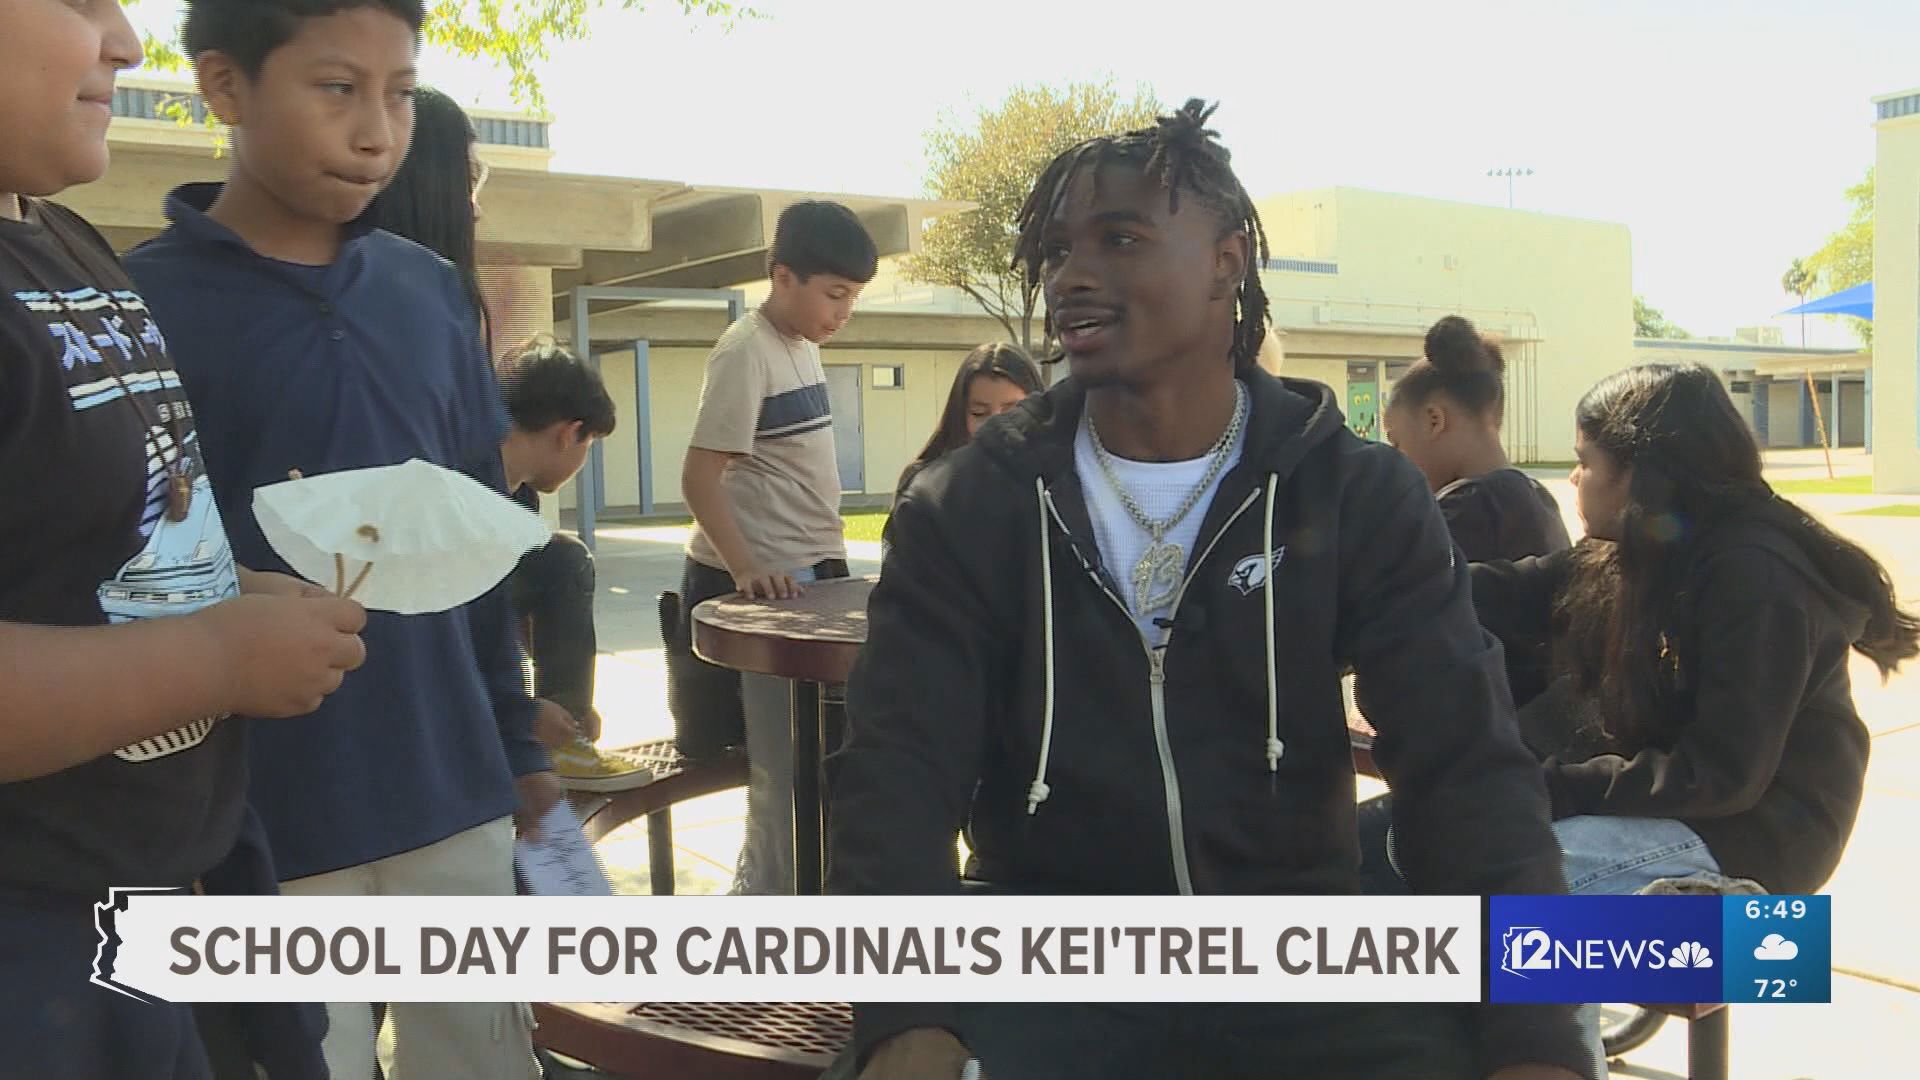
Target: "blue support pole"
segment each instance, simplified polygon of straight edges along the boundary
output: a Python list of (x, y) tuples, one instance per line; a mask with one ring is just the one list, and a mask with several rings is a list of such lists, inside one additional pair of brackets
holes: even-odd
[(639, 487), (639, 512), (643, 515), (652, 515), (654, 508), (650, 408), (650, 342), (645, 339), (635, 339), (632, 344), (634, 356), (635, 410), (633, 421), (637, 446)]

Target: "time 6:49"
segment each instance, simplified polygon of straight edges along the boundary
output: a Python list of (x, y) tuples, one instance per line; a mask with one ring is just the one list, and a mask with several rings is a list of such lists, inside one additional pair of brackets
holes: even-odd
[(1794, 919), (1804, 918), (1807, 912), (1806, 902), (1800, 899), (1788, 900), (1783, 899), (1770, 902), (1758, 899), (1747, 900), (1745, 907), (1745, 916), (1750, 919), (1766, 919), (1771, 918)]

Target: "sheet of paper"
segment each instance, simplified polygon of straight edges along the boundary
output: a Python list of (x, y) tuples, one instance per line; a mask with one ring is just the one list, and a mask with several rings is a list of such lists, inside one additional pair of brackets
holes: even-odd
[(515, 863), (527, 891), (533, 895), (556, 896), (577, 896), (612, 895), (611, 885), (595, 850), (588, 841), (568, 802), (562, 798), (544, 817), (535, 838), (519, 837), (515, 844)]

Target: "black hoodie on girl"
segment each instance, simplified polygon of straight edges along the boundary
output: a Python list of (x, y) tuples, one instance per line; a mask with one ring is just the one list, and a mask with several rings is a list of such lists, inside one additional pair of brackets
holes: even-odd
[[(1775, 893), (1814, 893), (1831, 876), (1847, 843), (1863, 793), (1870, 737), (1852, 702), (1848, 659), (1868, 620), (1866, 607), (1834, 590), (1788, 533), (1759, 520), (1735, 520), (1718, 525), (1702, 536), (1695, 547), (1678, 620), (1669, 635), (1679, 667), (1654, 728), (1668, 734), (1644, 746), (1609, 747), (1569, 730), (1540, 749), (1556, 819), (1585, 813), (1678, 819), (1700, 835), (1725, 875), (1754, 879)], [(1555, 632), (1553, 609), (1574, 557), (1572, 551), (1514, 562), (1473, 565), (1473, 595), (1483, 623), (1503, 641), (1515, 666), (1517, 695), (1528, 671), (1547, 671)]]

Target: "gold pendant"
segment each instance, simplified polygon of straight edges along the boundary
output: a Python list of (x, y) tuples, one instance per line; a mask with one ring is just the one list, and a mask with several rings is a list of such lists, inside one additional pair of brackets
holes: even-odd
[(1144, 615), (1163, 609), (1170, 604), (1179, 590), (1185, 562), (1184, 552), (1178, 545), (1154, 542), (1146, 550), (1133, 569), (1132, 578), (1137, 614)]

